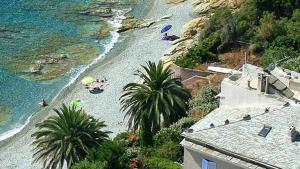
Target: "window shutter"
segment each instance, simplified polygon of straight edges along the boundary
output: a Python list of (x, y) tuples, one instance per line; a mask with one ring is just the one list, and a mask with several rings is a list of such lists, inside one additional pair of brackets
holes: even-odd
[(208, 169), (208, 161), (204, 159), (202, 159), (202, 168), (200, 169)]

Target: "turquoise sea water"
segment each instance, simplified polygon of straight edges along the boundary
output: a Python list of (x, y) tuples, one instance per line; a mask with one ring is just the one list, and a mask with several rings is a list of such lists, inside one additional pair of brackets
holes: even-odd
[[(125, 0), (118, 4), (106, 3), (100, 0), (1, 0), (0, 5), (0, 136), (4, 133), (15, 129), (24, 125), (27, 119), (31, 116), (33, 112), (38, 112), (40, 109), (37, 103), (43, 98), (50, 100), (84, 67), (90, 63), (106, 50), (108, 45), (112, 45), (111, 41), (117, 38), (110, 33), (114, 30), (116, 14), (120, 14), (120, 10), (134, 6), (133, 14), (139, 17), (144, 9), (142, 1)], [(108, 16), (111, 12), (112, 16)], [(104, 13), (106, 16), (102, 17)]]

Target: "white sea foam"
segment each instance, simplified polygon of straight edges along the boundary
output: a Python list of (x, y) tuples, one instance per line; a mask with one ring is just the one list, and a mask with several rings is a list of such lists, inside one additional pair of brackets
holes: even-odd
[(27, 119), (24, 125), (18, 124), (16, 124), (16, 128), (13, 129), (8, 131), (1, 134), (0, 135), (0, 141), (4, 140), (13, 136), (23, 130), (25, 126), (29, 123), (32, 116), (32, 115), (28, 118)]
[(111, 39), (109, 43), (105, 45), (105, 47), (104, 52), (99, 55), (96, 59), (95, 58), (91, 64), (90, 64), (80, 68), (78, 72), (75, 70), (71, 70), (71, 72), (77, 72), (74, 77), (73, 76), (67, 85), (64, 88), (69, 86), (74, 83), (79, 76), (91, 66), (97, 63), (98, 63), (98, 61), (107, 55), (107, 54), (114, 46), (118, 41), (120, 35), (117, 31), (122, 25), (122, 20), (124, 20), (126, 18), (124, 14), (126, 13), (125, 10), (114, 10), (115, 16), (113, 20), (109, 20), (108, 23), (113, 27), (114, 31), (111, 32), (112, 39)]

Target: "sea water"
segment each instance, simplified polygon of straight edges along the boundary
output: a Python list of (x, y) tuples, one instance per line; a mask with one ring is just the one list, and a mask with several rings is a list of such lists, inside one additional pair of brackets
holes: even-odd
[(144, 11), (143, 0), (125, 0), (121, 1), (95, 0), (0, 0), (0, 139), (5, 139), (21, 129), (29, 118), (34, 112), (38, 112), (40, 108), (37, 103), (42, 99), (49, 101), (58, 94), (58, 92), (87, 68), (89, 64), (97, 61), (97, 58), (102, 57), (110, 50), (118, 39), (119, 34), (114, 31), (120, 26), (124, 9), (133, 8), (133, 15), (140, 16)]

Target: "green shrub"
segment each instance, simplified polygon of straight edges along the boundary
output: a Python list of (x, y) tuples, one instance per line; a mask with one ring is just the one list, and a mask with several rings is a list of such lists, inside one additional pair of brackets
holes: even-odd
[(145, 161), (147, 168), (148, 169), (181, 169), (180, 165), (175, 163), (174, 162), (164, 158), (152, 157), (150, 158)]
[(182, 132), (186, 129), (189, 128), (197, 122), (198, 122), (199, 119), (192, 117), (184, 117), (182, 118), (175, 123), (174, 123), (169, 127), (172, 131), (173, 130), (177, 131), (181, 133)]
[(154, 151), (151, 152), (151, 156), (158, 157), (160, 157), (168, 159), (173, 161), (182, 162), (183, 154), (183, 148), (178, 142), (168, 141), (161, 144), (161, 145), (154, 148)]
[(189, 49), (186, 55), (186, 57), (191, 58), (197, 63), (204, 63), (210, 61), (216, 61), (217, 59), (217, 58), (216, 54), (215, 54), (211, 52), (206, 48), (205, 47), (200, 45), (197, 45)]
[(96, 149), (90, 149), (86, 158), (90, 161), (106, 161), (108, 165), (108, 169), (122, 169), (126, 168), (127, 164), (129, 160), (127, 157), (125, 149), (123, 146), (111, 141), (106, 141), (100, 146)]
[(263, 11), (274, 12), (276, 17), (290, 17), (295, 9), (299, 8), (299, 0), (247, 0), (253, 3), (251, 4), (254, 5), (261, 14)]
[(195, 97), (191, 100), (189, 102), (190, 111), (195, 109), (197, 110), (201, 110), (206, 114), (219, 107), (219, 101), (215, 96), (220, 92), (220, 88), (219, 87), (211, 86), (206, 86), (199, 90)]
[(91, 162), (84, 160), (86, 161), (80, 161), (80, 162), (75, 164), (75, 165), (70, 168), (74, 169), (108, 169), (108, 167), (107, 162), (103, 162), (99, 161), (95, 162)]
[(228, 22), (228, 20), (231, 16), (232, 17), (231, 11), (227, 8), (222, 8), (224, 9), (218, 9), (212, 17), (210, 18), (201, 34), (201, 39), (204, 39), (211, 35), (211, 33), (213, 33), (217, 31), (222, 29)]
[[(207, 49), (205, 50), (212, 52), (210, 53), (214, 53), (214, 54), (218, 52), (218, 48), (221, 43), (221, 37), (220, 39), (221, 33), (220, 29), (219, 31), (217, 31), (212, 33), (206, 38), (201, 41), (200, 42), (198, 46), (198, 48)], [(205, 61), (214, 60), (216, 59), (215, 56), (213, 57), (205, 59), (207, 60)], [(197, 58), (197, 56), (194, 57), (196, 60)], [(193, 55), (189, 56), (192, 57), (193, 59)]]
[(283, 63), (282, 66), (287, 69), (298, 72), (300, 72), (300, 55), (299, 57), (290, 59)]
[(122, 132), (118, 134), (114, 137), (113, 141), (117, 143), (118, 144), (120, 144), (127, 147), (129, 145), (129, 141), (128, 139), (130, 135), (130, 133), (128, 132)]
[(178, 143), (183, 139), (180, 134), (181, 134), (181, 131), (179, 131), (175, 129), (168, 128), (165, 128), (161, 129), (156, 135), (155, 133), (154, 140), (154, 145), (157, 146), (158, 146), (170, 141)]
[(183, 55), (179, 57), (175, 60), (175, 64), (181, 67), (188, 68), (194, 68), (197, 64), (197, 62), (191, 58), (187, 57), (187, 55)]
[(291, 58), (295, 58), (300, 55), (299, 54), (299, 53), (292, 48), (278, 47), (273, 47), (268, 49), (264, 52), (263, 57), (259, 64), (264, 67), (266, 67), (271, 63), (272, 63), (274, 59), (274, 61), (278, 61), (287, 57)]
[(137, 158), (140, 154), (141, 156), (141, 152), (142, 152), (140, 147), (130, 147), (126, 149), (126, 154), (129, 159)]
[(272, 48), (277, 47), (283, 47), (288, 48), (292, 47), (298, 49), (300, 46), (300, 40), (297, 44), (297, 37), (293, 36), (277, 36), (279, 37), (275, 37), (277, 38), (272, 42), (270, 47)]
[(262, 39), (270, 41), (274, 40), (277, 36), (283, 35), (287, 34), (285, 32), (284, 24), (281, 24), (281, 22), (276, 21), (275, 16), (271, 13), (265, 12), (260, 20), (260, 24), (257, 30), (257, 33), (258, 37), (262, 38)]

